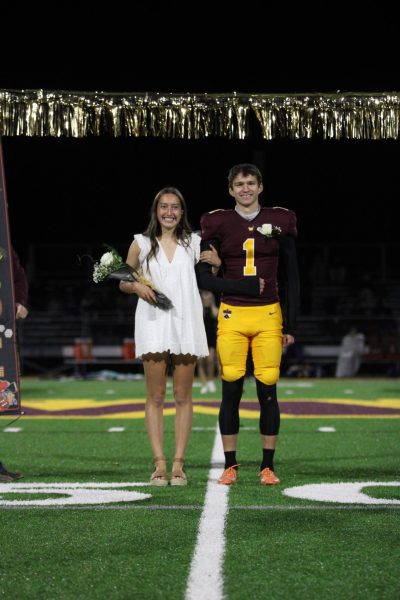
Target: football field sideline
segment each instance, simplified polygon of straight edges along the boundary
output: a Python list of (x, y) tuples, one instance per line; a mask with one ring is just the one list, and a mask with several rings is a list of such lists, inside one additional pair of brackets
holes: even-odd
[[(115, 419), (110, 423), (101, 418), (20, 418), (18, 431), (0, 432), (0, 447), (7, 466), (21, 470), (25, 477), (16, 484), (0, 484), (0, 526), (2, 533), (2, 567), (0, 575), (2, 595), (6, 598), (115, 599), (126, 598), (175, 600), (209, 598), (235, 600), (265, 597), (302, 600), (318, 600), (322, 597), (353, 600), (364, 597), (397, 600), (400, 593), (397, 562), (400, 549), (400, 476), (399, 419), (381, 415), (376, 418), (327, 416), (286, 418), (282, 422), (275, 468), (283, 484), (276, 486), (260, 486), (258, 473), (261, 454), (257, 420), (242, 419), (238, 447), (240, 467), (238, 484), (226, 488), (215, 483), (224, 463), (216, 432), (216, 415), (195, 413), (186, 464), (189, 485), (183, 488), (148, 486), (152, 465), (144, 419)], [(357, 390), (357, 398), (372, 405), (378, 397), (396, 400), (399, 395), (395, 382), (382, 382)], [(170, 464), (174, 448), (174, 417), (165, 415), (165, 452)], [(31, 393), (44, 399), (47, 384), (55, 399), (63, 396), (53, 383), (41, 382)], [(90, 389), (75, 382), (66, 388), (64, 398), (72, 397)], [(316, 399), (332, 398), (330, 385), (320, 391), (310, 388)], [(92, 402), (101, 398), (105, 385), (92, 387)], [(214, 597), (207, 592), (204, 582), (210, 572)], [(5, 504), (24, 501), (24, 505)], [(136, 399), (144, 397), (139, 389)]]

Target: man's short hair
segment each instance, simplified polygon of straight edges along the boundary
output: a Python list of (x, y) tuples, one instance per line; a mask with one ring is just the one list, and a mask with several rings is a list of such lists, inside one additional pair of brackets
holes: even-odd
[(256, 165), (248, 163), (242, 163), (244, 164), (239, 164), (232, 167), (229, 172), (228, 177), (229, 188), (232, 188), (233, 182), (237, 175), (242, 174), (245, 176), (252, 175), (256, 177), (259, 185), (263, 183), (262, 179), (262, 175), (260, 171)]

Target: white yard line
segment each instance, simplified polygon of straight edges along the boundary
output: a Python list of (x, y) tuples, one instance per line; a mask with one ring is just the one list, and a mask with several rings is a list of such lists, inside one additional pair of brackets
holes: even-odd
[(217, 428), (211, 460), (211, 468), (209, 472), (205, 501), (199, 527), (197, 540), (188, 581), (185, 600), (223, 600), (223, 564), (225, 544), (225, 522), (228, 510), (228, 498), (229, 486), (218, 485), (217, 480), (221, 474), (224, 462), (224, 456), (221, 438), (218, 428)]
[[(230, 507), (230, 511), (234, 511), (238, 510), (245, 511), (300, 511), (305, 510), (310, 511), (381, 511), (385, 510), (392, 511), (400, 511), (400, 505), (318, 505), (315, 504), (311, 505), (250, 505), (246, 506), (240, 505)], [(199, 511), (203, 511), (203, 506), (199, 505), (142, 505), (132, 503), (123, 505), (115, 504), (90, 505), (90, 510), (101, 511), (109, 510), (113, 511), (118, 510), (126, 511), (131, 510), (158, 511), (182, 511), (186, 510)], [(53, 510), (89, 510), (88, 505), (52, 506), (12, 506), (2, 505), (0, 510), (36, 510), (40, 509)]]

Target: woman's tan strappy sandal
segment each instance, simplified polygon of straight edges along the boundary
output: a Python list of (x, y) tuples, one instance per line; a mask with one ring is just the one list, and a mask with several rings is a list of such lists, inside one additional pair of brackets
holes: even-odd
[(167, 474), (166, 467), (166, 461), (165, 457), (154, 457), (153, 461), (155, 465), (155, 470), (152, 474), (150, 480), (150, 484), (154, 486), (167, 486), (168, 484)]
[(173, 463), (171, 477), (170, 482), (171, 486), (187, 486), (187, 478), (183, 468), (184, 463), (184, 459), (180, 458), (174, 458)]

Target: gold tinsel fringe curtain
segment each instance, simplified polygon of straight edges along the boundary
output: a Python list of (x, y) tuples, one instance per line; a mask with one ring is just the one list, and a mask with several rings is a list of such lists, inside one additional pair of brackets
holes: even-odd
[(400, 93), (390, 93), (282, 94), (217, 94), (107, 93), (30, 90), (26, 91), (0, 90), (0, 135), (7, 136), (71, 137), (76, 138), (105, 135), (115, 137), (121, 136), (190, 139), (200, 139), (210, 137), (222, 137), (232, 139), (244, 139), (253, 134), (268, 140), (278, 138), (299, 139), (317, 137), (324, 139), (350, 139), (377, 140), (398, 139), (400, 135)]

